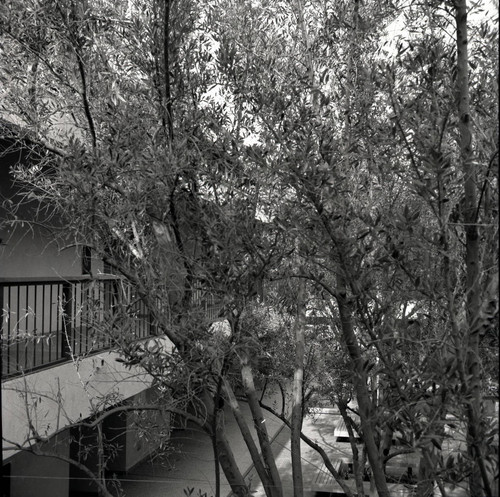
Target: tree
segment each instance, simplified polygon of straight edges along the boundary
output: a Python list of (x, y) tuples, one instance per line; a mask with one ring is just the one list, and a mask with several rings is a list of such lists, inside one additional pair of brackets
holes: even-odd
[[(363, 427), (363, 440), (370, 445), (369, 455), (379, 491), (387, 493), (383, 468), (379, 462), (379, 426), (391, 436), (398, 425), (421, 435), (418, 444), (422, 454), (422, 469), (437, 458), (435, 445), (440, 446), (450, 405), (468, 405), (467, 394), (461, 396), (455, 377), (457, 363), (451, 355), (466, 353), (456, 325), (461, 312), (457, 304), (470, 292), (458, 293), (454, 289), (462, 276), (455, 271), (463, 257), (453, 206), (460, 204), (460, 182), (456, 167), (459, 154), (453, 138), (457, 122), (451, 116), (454, 110), (453, 81), (453, 46), (443, 41), (445, 30), (451, 26), (454, 13), (436, 5), (424, 10), (411, 6), (405, 12), (405, 24), (419, 35), (396, 42), (397, 60), (381, 60), (378, 54), (349, 57), (349, 50), (342, 45), (347, 83), (342, 82), (340, 98), (331, 98), (333, 84), (327, 84), (328, 64), (316, 86), (310, 70), (311, 64), (324, 68), (321, 42), (329, 35), (330, 46), (335, 46), (330, 23), (324, 27), (311, 13), (307, 23), (313, 41), (301, 67), (295, 53), (258, 50), (249, 66), (255, 74), (250, 85), (232, 78), (236, 93), (258, 112), (265, 149), (273, 151), (275, 168), (291, 206), (283, 217), (275, 217), (276, 224), (290, 230), (299, 225), (303, 233), (303, 254), (311, 264), (309, 278), (331, 299), (337, 300), (343, 338), (357, 375), (357, 395)], [(352, 46), (363, 47), (357, 28), (366, 36), (376, 36), (376, 29), (367, 29), (366, 18), (380, 19), (365, 6), (356, 12), (356, 6), (331, 20), (351, 33)], [(419, 360), (414, 368), (390, 356), (394, 349), (414, 343), (411, 333), (427, 324), (429, 333), (421, 335), (412, 355)], [(378, 405), (370, 400), (371, 371), (385, 377), (383, 382), (392, 405)], [(266, 26), (267, 46), (276, 44), (297, 47), (297, 41), (290, 32)], [(420, 491), (426, 493), (433, 480), (447, 481), (447, 469), (441, 466), (430, 474), (423, 469)], [(422, 415), (439, 418), (438, 424), (423, 432), (419, 419)], [(284, 20), (289, 13), (284, 3), (265, 7)], [(396, 408), (401, 405), (418, 404), (418, 409), (408, 409), (402, 426)], [(345, 115), (344, 127), (331, 123), (331, 115)], [(373, 350), (381, 369), (374, 369), (368, 351)], [(420, 312), (428, 313), (430, 321), (411, 318)], [(486, 166), (497, 156), (494, 147), (487, 155)], [(394, 20), (394, 11), (388, 10), (385, 22)], [(421, 379), (417, 392), (411, 378)], [(318, 101), (307, 99), (311, 91), (318, 96)], [(402, 319), (409, 329), (394, 326)], [(368, 116), (375, 109), (381, 119)], [(245, 46), (244, 37), (239, 35), (239, 46)], [(356, 78), (348, 78), (355, 65)], [(451, 398), (444, 393), (454, 391)]]
[[(492, 72), (485, 67), (496, 35), (487, 22), (477, 27), (472, 60), (465, 53), (466, 4), (441, 2), (422, 5), (369, 2), (246, 2), (216, 1), (207, 3), (143, 1), (123, 9), (104, 2), (10, 2), (2, 18), (8, 70), (16, 63), (30, 68), (24, 77), (7, 70), (5, 112), (18, 118), (52, 154), (45, 167), (17, 170), (32, 196), (64, 213), (64, 231), (94, 251), (112, 270), (130, 282), (153, 316), (158, 340), (139, 345), (126, 327), (106, 329), (128, 364), (142, 366), (171, 400), (180, 393), (211, 437), (220, 463), (236, 495), (249, 494), (219, 421), (221, 399), (226, 399), (235, 415), (268, 496), (282, 495), (280, 478), (263, 423), (252, 353), (267, 333), (271, 350), (280, 351), (279, 334), (267, 332), (253, 303), (266, 280), (302, 281), (298, 306), (289, 306), (276, 329), (292, 324), (289, 314), (297, 314), (296, 400), (292, 425), (297, 496), (301, 494), (298, 435), (308, 399), (302, 377), (303, 351), (316, 349), (316, 338), (302, 333), (306, 301), (314, 300), (328, 321), (329, 346), (310, 369), (335, 360), (329, 396), (337, 400), (353, 440), (359, 436), (365, 449), (360, 456), (352, 443), (358, 495), (362, 492), (365, 454), (379, 495), (388, 495), (388, 461), (404, 452), (416, 453), (420, 459), (418, 493), (426, 496), (436, 482), (444, 490), (464, 468), (471, 473), (470, 488), (487, 492), (492, 465), (481, 411), (485, 371), (491, 371), (492, 347), (480, 343), (483, 336), (492, 344), (499, 303), (495, 293), (498, 263), (493, 248), (498, 243), (495, 177), (497, 125), (492, 126), (496, 96)], [(468, 424), (470, 447), (459, 463), (443, 451), (451, 416)], [(200, 295), (215, 300), (228, 324), (227, 335), (218, 335), (195, 303)], [(250, 406), (262, 456), (239, 412), (238, 387)], [(346, 397), (339, 385), (356, 396), (356, 416), (348, 415)], [(285, 367), (267, 371), (273, 378), (290, 380), (294, 373)], [(407, 32), (391, 42), (387, 31), (400, 24)], [(480, 67), (482, 76), (467, 82), (467, 65)], [(469, 148), (472, 134), (478, 138), (474, 163)], [(445, 35), (457, 21), (455, 42)], [(163, 337), (174, 345), (173, 353), (163, 348)], [(116, 319), (130, 319), (125, 308)], [(68, 115), (72, 126), (61, 125)], [(455, 104), (455, 85), (461, 98)], [(347, 368), (352, 381), (343, 380)]]
[[(228, 360), (239, 350), (247, 400), (251, 406), (264, 455), (262, 478), (278, 479), (253, 384), (251, 368), (244, 356), (246, 333), (241, 332), (239, 321), (247, 300), (255, 296), (264, 271), (274, 256), (276, 239), (265, 233), (255, 219), (252, 197), (259, 195), (255, 187), (244, 178), (246, 163), (226, 150), (226, 122), (217, 114), (221, 106), (212, 100), (208, 109), (200, 104), (211, 81), (191, 69), (195, 65), (205, 65), (211, 60), (210, 48), (203, 45), (203, 15), (191, 5), (150, 2), (143, 11), (132, 8), (130, 12), (113, 11), (109, 5), (66, 3), (31, 4), (25, 9), (13, 1), (3, 19), (9, 47), (13, 52), (22, 46), (20, 57), (35, 58), (39, 81), (53, 85), (64, 99), (42, 107), (35, 118), (26, 117), (24, 124), (52, 153), (39, 170), (19, 167), (18, 178), (24, 182), (31, 198), (50, 204), (64, 219), (64, 231), (89, 248), (117, 274), (129, 281), (152, 315), (158, 338), (167, 337), (176, 349), (171, 354), (160, 340), (138, 345), (127, 321), (133, 318), (126, 308), (119, 309), (103, 330), (120, 349), (126, 365), (140, 365), (169, 396), (179, 385), (177, 373), (184, 373), (186, 402), (200, 414), (202, 426), (213, 438), (219, 460), (235, 493), (242, 496), (248, 492), (218, 418), (221, 390), (231, 396), (231, 387), (224, 377)], [(216, 297), (222, 316), (229, 318), (232, 339), (214, 353), (206, 339), (210, 324), (195, 303), (199, 294)], [(53, 145), (51, 130), (39, 129), (42, 121), (51, 124), (50, 115), (72, 115), (75, 125), (65, 130), (68, 136)], [(19, 25), (40, 25), (36, 41)], [(279, 486), (272, 482), (267, 487), (273, 495), (279, 495)], [(14, 94), (11, 102), (23, 105)], [(261, 456), (253, 449), (257, 465)], [(210, 136), (210, 127), (216, 130), (215, 137)]]

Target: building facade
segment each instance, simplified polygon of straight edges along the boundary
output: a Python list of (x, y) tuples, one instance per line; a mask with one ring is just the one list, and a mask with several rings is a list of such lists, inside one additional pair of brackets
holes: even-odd
[[(101, 333), (104, 325), (113, 326), (113, 308), (118, 305), (127, 305), (133, 318), (133, 333), (137, 340), (144, 340), (153, 333), (151, 320), (144, 306), (124, 281), (106, 271), (101, 261), (94, 259), (89, 249), (75, 244), (72, 240), (55, 236), (35, 218), (44, 209), (28, 201), (14, 181), (11, 171), (18, 163), (32, 160), (30, 149), (13, 137), (12, 128), (2, 121), (0, 128), (0, 299), (2, 306), (1, 334), (2, 338), (2, 410), (3, 474), (2, 497), (61, 497), (96, 494), (97, 488), (85, 467), (98, 476), (105, 461), (108, 472), (124, 473), (156, 448), (153, 442), (146, 441), (137, 421), (137, 412), (116, 407), (150, 403), (153, 392), (149, 376), (119, 362), (108, 334)], [(169, 417), (151, 413), (149, 421), (157, 426), (162, 433), (168, 433)], [(95, 422), (105, 410), (114, 411), (100, 423)], [(103, 442), (108, 449), (102, 452)]]

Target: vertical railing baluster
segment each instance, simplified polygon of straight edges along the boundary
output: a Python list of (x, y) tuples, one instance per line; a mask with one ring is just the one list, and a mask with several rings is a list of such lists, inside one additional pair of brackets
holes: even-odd
[(93, 313), (94, 313), (93, 290), (93, 286), (92, 282), (84, 283), (86, 287), (85, 314), (83, 317), (84, 321), (82, 325), (82, 331), (83, 329), (83, 324), (85, 327), (85, 337), (80, 341), (85, 344), (83, 352), (88, 353), (91, 348), (91, 331), (93, 324), (94, 319)]
[(104, 319), (105, 299), (105, 293), (104, 289), (105, 281), (100, 281), (100, 279), (97, 283), (97, 294), (96, 301), (98, 304), (98, 312), (95, 318), (96, 325), (95, 325), (93, 341), (98, 344), (99, 347), (104, 345), (105, 333), (102, 324)]
[(153, 332), (153, 323), (152, 314), (149, 308), (144, 303), (145, 310), (145, 314), (147, 317), (147, 335), (151, 336), (151, 335), (155, 334)]
[(33, 304), (33, 337), (32, 341), (33, 345), (33, 363), (32, 367), (36, 367), (37, 363), (37, 351), (38, 347), (37, 332), (37, 299), (38, 289), (36, 283), (33, 287), (34, 306)]
[[(92, 312), (91, 305), (91, 284), (87, 282), (82, 282), (82, 304), (81, 325), (80, 348), (80, 353), (88, 353), (89, 330), (89, 326), (92, 318), (91, 313)], [(84, 294), (83, 289), (86, 289)]]
[(107, 304), (106, 300), (108, 296), (108, 291), (107, 287), (110, 283), (106, 280), (102, 280), (104, 281), (99, 281), (99, 302), (100, 306), (99, 319), (99, 335), (96, 340), (99, 345), (103, 347), (107, 346), (109, 339), (109, 334), (106, 329), (104, 325), (104, 320), (110, 317), (110, 313), (107, 313), (107, 306), (109, 302)]
[(79, 295), (79, 299), (75, 299), (74, 320), (73, 333), (74, 331), (74, 344), (73, 349), (75, 354), (82, 354), (82, 339), (84, 331), (84, 319), (83, 315), (85, 306), (84, 303), (84, 298), (86, 290), (85, 282), (81, 282), (79, 283), (75, 283), (75, 287), (78, 287), (78, 290), (75, 290), (76, 294)]
[(78, 346), (81, 341), (80, 339), (81, 329), (82, 295), (83, 288), (81, 282), (77, 282), (73, 284), (72, 307), (72, 325), (71, 346), (72, 352), (75, 356), (79, 353)]
[[(3, 378), (5, 374), (4, 371), (4, 363), (6, 366), (6, 370), (8, 375), (8, 361), (9, 353), (8, 344), (9, 346), (8, 335), (9, 337), (8, 326), (9, 322), (7, 320), (7, 324), (6, 328), (7, 332), (6, 334), (7, 338), (6, 342), (7, 346), (5, 346), (4, 341), (4, 321), (5, 317), (4, 315), (7, 311), (4, 301), (4, 286), (0, 281), (0, 293), (1, 311), (0, 334), (0, 362), (1, 360), (0, 371), (1, 377)], [(7, 361), (5, 364), (5, 359)], [(7, 353), (4, 352), (7, 351)]]
[(88, 338), (88, 331), (89, 309), (89, 286), (86, 282), (82, 282), (80, 290), (80, 307), (79, 314), (80, 318), (79, 335), (78, 333), (79, 341), (79, 354), (85, 353), (87, 348), (86, 342)]
[[(19, 357), (18, 344), (18, 340), (17, 333), (18, 335), (19, 317), (19, 311), (18, 306), (19, 308), (20, 290), (20, 286), (17, 286), (17, 296), (15, 309), (14, 314), (16, 320), (14, 325), (12, 329), (12, 333), (11, 338), (15, 353), (15, 364), (13, 367), (17, 372), (19, 369)], [(12, 321), (12, 312), (11, 314), (11, 323)], [(12, 310), (12, 303), (11, 308)]]
[(87, 282), (84, 282), (83, 285), (85, 289), (85, 296), (84, 300), (82, 304), (82, 334), (85, 329), (85, 336), (80, 338), (81, 346), (80, 344), (81, 352), (79, 353), (88, 353), (89, 329), (91, 324), (92, 318), (92, 291), (91, 284)]
[(9, 375), (13, 370), (17, 370), (17, 362), (15, 366), (12, 366), (11, 353), (13, 346), (15, 346), (15, 337), (13, 336), (15, 331), (13, 326), (12, 311), (12, 305), (13, 299), (12, 292), (15, 290), (11, 287), (9, 287), (8, 307), (9, 317), (8, 327), (9, 333)]
[(81, 354), (83, 352), (82, 348), (84, 345), (84, 339), (86, 335), (85, 329), (87, 308), (86, 305), (88, 301), (88, 288), (85, 282), (81, 282), (79, 285), (79, 304), (77, 309), (75, 312), (75, 321), (78, 317), (78, 323), (75, 323), (75, 337), (77, 337), (77, 354)]
[(80, 300), (79, 307), (76, 312), (78, 313), (79, 321), (79, 326), (75, 326), (75, 330), (77, 330), (76, 334), (78, 341), (78, 350), (77, 354), (81, 354), (85, 352), (86, 329), (88, 316), (88, 286), (86, 282), (80, 282)]
[(53, 307), (54, 303), (53, 298), (53, 289), (54, 285), (49, 283), (49, 310), (48, 323), (49, 321), (48, 330), (48, 361), (51, 362), (52, 360), (52, 343), (53, 313)]
[(62, 317), (63, 333), (61, 337), (61, 357), (66, 358), (70, 356), (71, 350), (69, 344), (72, 334), (72, 324), (73, 318), (72, 307), (73, 299), (72, 284), (68, 282), (64, 282), (62, 285)]
[(11, 293), (11, 286), (4, 290), (4, 296), (7, 290), (7, 302), (5, 311), (7, 314), (5, 325), (7, 329), (7, 374), (10, 374), (11, 368), (11, 346), (12, 348), (11, 327), (12, 320), (11, 311), (12, 302)]
[(64, 298), (62, 292), (62, 286), (59, 282), (56, 287), (57, 289), (57, 293), (56, 322), (56, 342), (55, 347), (56, 349), (57, 359), (63, 358), (62, 351), (62, 346), (60, 342), (62, 337), (63, 330), (62, 330), (61, 326), (63, 326), (63, 312)]
[(41, 328), (40, 332), (41, 336), (41, 364), (45, 364), (44, 350), (45, 334), (45, 318), (46, 320), (45, 305), (46, 300), (45, 297), (45, 290), (46, 286), (45, 284), (41, 284), (42, 301), (41, 306), (42, 306), (41, 321)]
[(96, 349), (94, 347), (97, 336), (98, 327), (98, 317), (100, 313), (101, 304), (100, 299), (100, 282), (93, 280), (89, 283), (90, 287), (91, 296), (90, 309), (90, 318), (88, 338), (88, 351), (93, 351)]
[(72, 290), (71, 313), (71, 333), (70, 338), (71, 348), (73, 355), (78, 354), (77, 347), (79, 340), (79, 324), (81, 324), (81, 283), (76, 282), (72, 284)]
[(98, 347), (104, 346), (105, 336), (106, 335), (103, 331), (103, 326), (105, 307), (105, 281), (100, 281), (100, 279), (97, 283), (97, 294), (96, 301), (98, 304), (98, 312), (95, 318), (96, 325), (94, 331), (94, 343), (98, 344)]
[[(25, 325), (25, 333), (27, 336), (28, 332), (28, 316), (29, 314), (28, 307), (27, 303), (29, 298), (28, 285), (25, 285), (25, 304), (26, 306), (23, 317)], [(28, 369), (27, 368), (28, 348), (28, 342), (25, 335), (23, 340), (24, 348), (24, 370)], [(19, 328), (18, 331), (19, 333)]]

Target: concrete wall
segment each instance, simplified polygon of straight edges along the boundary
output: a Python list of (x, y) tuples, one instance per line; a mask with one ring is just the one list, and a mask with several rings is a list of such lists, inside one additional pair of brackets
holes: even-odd
[[(138, 423), (138, 413), (122, 411), (118, 413), (113, 413), (104, 420), (102, 428), (105, 444), (112, 444), (113, 448), (105, 445), (106, 462), (108, 473), (124, 473), (141, 461), (158, 448), (158, 438), (154, 439), (158, 428), (150, 429), (148, 439), (139, 436), (138, 426), (144, 426), (144, 421), (149, 422), (164, 430), (168, 429), (168, 419), (164, 422), (156, 411), (149, 411), (141, 414), (141, 419)], [(72, 459), (81, 461), (88, 468), (96, 474), (98, 470), (97, 432), (94, 428), (76, 427), (71, 430), (72, 442), (70, 453)], [(86, 474), (78, 468), (71, 466), (70, 471), (70, 482), (69, 489), (71, 493), (78, 493), (78, 495), (95, 495), (97, 491), (95, 483), (89, 480)], [(150, 404), (153, 399), (152, 388), (139, 393), (125, 403), (128, 404), (135, 404), (139, 405)]]
[[(6, 279), (19, 278), (76, 277), (82, 275), (82, 260), (81, 249), (74, 246), (74, 240), (64, 237), (60, 228), (61, 222), (49, 207), (32, 201), (27, 203), (25, 196), (14, 183), (10, 170), (20, 160), (25, 160), (22, 153), (14, 153), (1, 157), (0, 165), (0, 278)], [(95, 274), (102, 266), (99, 261), (93, 260), (93, 269)], [(15, 222), (5, 222), (14, 220), (15, 214)]]
[[(3, 434), (6, 439), (22, 445), (30, 435), (29, 424), (31, 423), (41, 436), (49, 436), (71, 424), (87, 418), (91, 413), (100, 410), (102, 406), (108, 407), (132, 396), (149, 387), (150, 379), (138, 370), (128, 370), (120, 363), (116, 362), (117, 352), (103, 352), (103, 353), (33, 373), (24, 377), (13, 378), (2, 383), (2, 412)], [(14, 448), (4, 451), (4, 460), (18, 451)], [(11, 446), (4, 441), (4, 449)]]
[[(10, 495), (13, 497), (67, 497), (69, 489), (69, 467), (67, 463), (58, 459), (50, 457), (38, 456), (25, 452), (20, 452), (8, 461), (9, 465), (10, 479)], [(39, 449), (58, 454), (65, 457), (69, 457), (69, 435), (67, 431), (55, 437), (47, 443), (42, 445)]]
[[(116, 444), (119, 449), (115, 457), (108, 462), (108, 469), (117, 472), (127, 472), (154, 451), (158, 449), (161, 438), (159, 430), (165, 433), (169, 431), (170, 418), (168, 414), (163, 415), (156, 411), (131, 412), (131, 411), (113, 415), (106, 419), (104, 426), (104, 431), (106, 438)], [(128, 404), (145, 405), (154, 404), (154, 389), (148, 389), (129, 399)]]
[(23, 226), (11, 227), (0, 231), (0, 237), (2, 241), (0, 248), (0, 278), (8, 279), (19, 278), (73, 277), (81, 275), (81, 256), (75, 247), (65, 248), (60, 244), (49, 240), (40, 227), (30, 228), (26, 224)]
[[(160, 439), (157, 432), (160, 428), (163, 432), (169, 429), (170, 418), (168, 414), (163, 417), (162, 414), (156, 411), (144, 411), (141, 416), (142, 420), (138, 422), (137, 417), (139, 413), (128, 413), (127, 419), (126, 442), (126, 454), (124, 471), (127, 471), (140, 462), (159, 447)], [(148, 389), (138, 394), (133, 400), (133, 402), (146, 404), (150, 404), (154, 403), (154, 389)], [(148, 433), (147, 437), (141, 436), (136, 426), (142, 426), (149, 425), (153, 427)]]
[[(38, 456), (21, 450), (7, 459), (6, 463), (9, 476), (10, 487), (8, 495), (12, 497), (68, 497), (68, 495), (91, 496), (97, 495), (97, 487), (87, 474), (74, 465), (54, 457)], [(136, 413), (130, 412), (122, 412), (110, 415), (103, 423), (103, 432), (106, 443), (112, 441), (117, 449), (117, 456), (107, 462), (107, 469), (112, 472), (126, 472), (158, 448), (157, 438), (155, 441), (155, 430), (151, 430), (148, 440), (138, 436)], [(80, 462), (97, 475), (98, 470), (97, 432), (93, 427), (79, 426), (61, 431), (44, 443), (37, 446), (47, 454), (55, 454)], [(151, 389), (140, 392), (125, 403), (148, 404), (153, 401), (154, 391)], [(168, 430), (168, 419), (162, 419), (158, 412), (151, 411), (147, 415), (149, 421), (163, 431)]]

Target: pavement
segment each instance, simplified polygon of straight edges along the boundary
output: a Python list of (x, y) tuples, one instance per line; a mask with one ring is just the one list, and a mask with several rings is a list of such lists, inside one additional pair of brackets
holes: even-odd
[[(136, 466), (119, 480), (126, 497), (214, 497), (215, 490), (214, 458), (210, 438), (194, 425), (188, 425), (185, 430), (177, 430), (172, 434), (170, 451), (167, 456), (148, 459)], [(347, 462), (352, 458), (349, 443), (337, 442), (337, 438), (345, 439), (347, 433), (344, 422), (338, 412), (331, 409), (321, 409), (315, 414), (304, 419), (303, 431), (307, 436), (320, 444), (339, 470), (341, 461)], [(305, 497), (314, 497), (317, 492), (342, 492), (341, 488), (326, 468), (319, 454), (303, 442), (301, 448)], [(284, 497), (293, 495), (290, 430), (269, 413), (266, 418), (268, 431), (272, 441), (272, 447), (282, 481)], [(255, 497), (265, 497), (264, 490), (235, 421), (230, 412), (225, 410), (226, 432), (238, 464)], [(229, 497), (231, 490), (224, 475), (221, 470), (221, 497)], [(251, 414), (248, 406), (242, 405), (243, 414), (252, 427)], [(405, 497), (409, 492), (394, 490), (394, 497)], [(366, 495), (377, 495), (367, 482), (366, 487)], [(354, 480), (346, 481), (354, 490)]]
[[(337, 471), (341, 472), (341, 467), (345, 464), (344, 469), (352, 460), (352, 453), (344, 420), (338, 411), (330, 408), (317, 409), (315, 414), (309, 415), (304, 418), (302, 431), (306, 436), (320, 445), (326, 453)], [(313, 497), (321, 495), (345, 495), (342, 489), (327, 469), (321, 457), (313, 448), (302, 442), (301, 451), (304, 493), (304, 497)], [(288, 429), (284, 429), (277, 435), (272, 445), (276, 458), (278, 470), (281, 475), (284, 497), (293, 496), (293, 489), (290, 434)], [(415, 462), (410, 456), (400, 456), (393, 464), (393, 469), (403, 474), (410, 465), (416, 471)], [(407, 497), (411, 495), (411, 489), (399, 484), (389, 484), (389, 488), (393, 497)], [(366, 496), (378, 496), (376, 489), (368, 482), (364, 483), (364, 492)], [(260, 482), (252, 488), (254, 497), (265, 497), (264, 490)], [(344, 480), (355, 494), (356, 489), (353, 477)]]
[[(188, 425), (185, 430), (175, 431), (171, 438), (171, 451), (165, 457), (155, 457), (145, 460), (119, 479), (126, 497), (215, 497), (215, 486), (214, 459), (210, 438), (195, 426)], [(303, 432), (311, 439), (321, 445), (338, 471), (342, 462), (349, 463), (352, 458), (351, 446), (346, 440), (348, 435), (344, 422), (336, 409), (318, 409), (316, 413), (305, 418), (303, 424)], [(301, 452), (305, 497), (315, 497), (321, 495), (342, 495), (342, 489), (326, 468), (320, 455), (302, 441)], [(272, 447), (282, 481), (284, 497), (293, 496), (291, 456), (290, 430), (271, 414), (266, 414), (267, 429), (272, 440)], [(226, 432), (238, 464), (255, 497), (265, 497), (265, 493), (233, 416), (227, 409), (225, 415)], [(400, 455), (392, 460), (390, 474), (403, 474), (411, 465), (413, 472), (417, 471), (418, 461), (414, 455)], [(412, 489), (402, 484), (389, 484), (392, 497), (409, 497), (412, 493)], [(232, 491), (221, 470), (221, 497), (229, 497)], [(447, 495), (451, 497), (465, 497), (466, 493), (462, 488), (448, 489)], [(378, 494), (370, 483), (365, 482), (365, 495), (374, 497)], [(242, 404), (242, 409), (249, 425), (253, 428), (249, 407)], [(353, 478), (345, 481), (355, 493), (355, 484)], [(271, 403), (276, 405), (276, 399), (269, 399)]]

